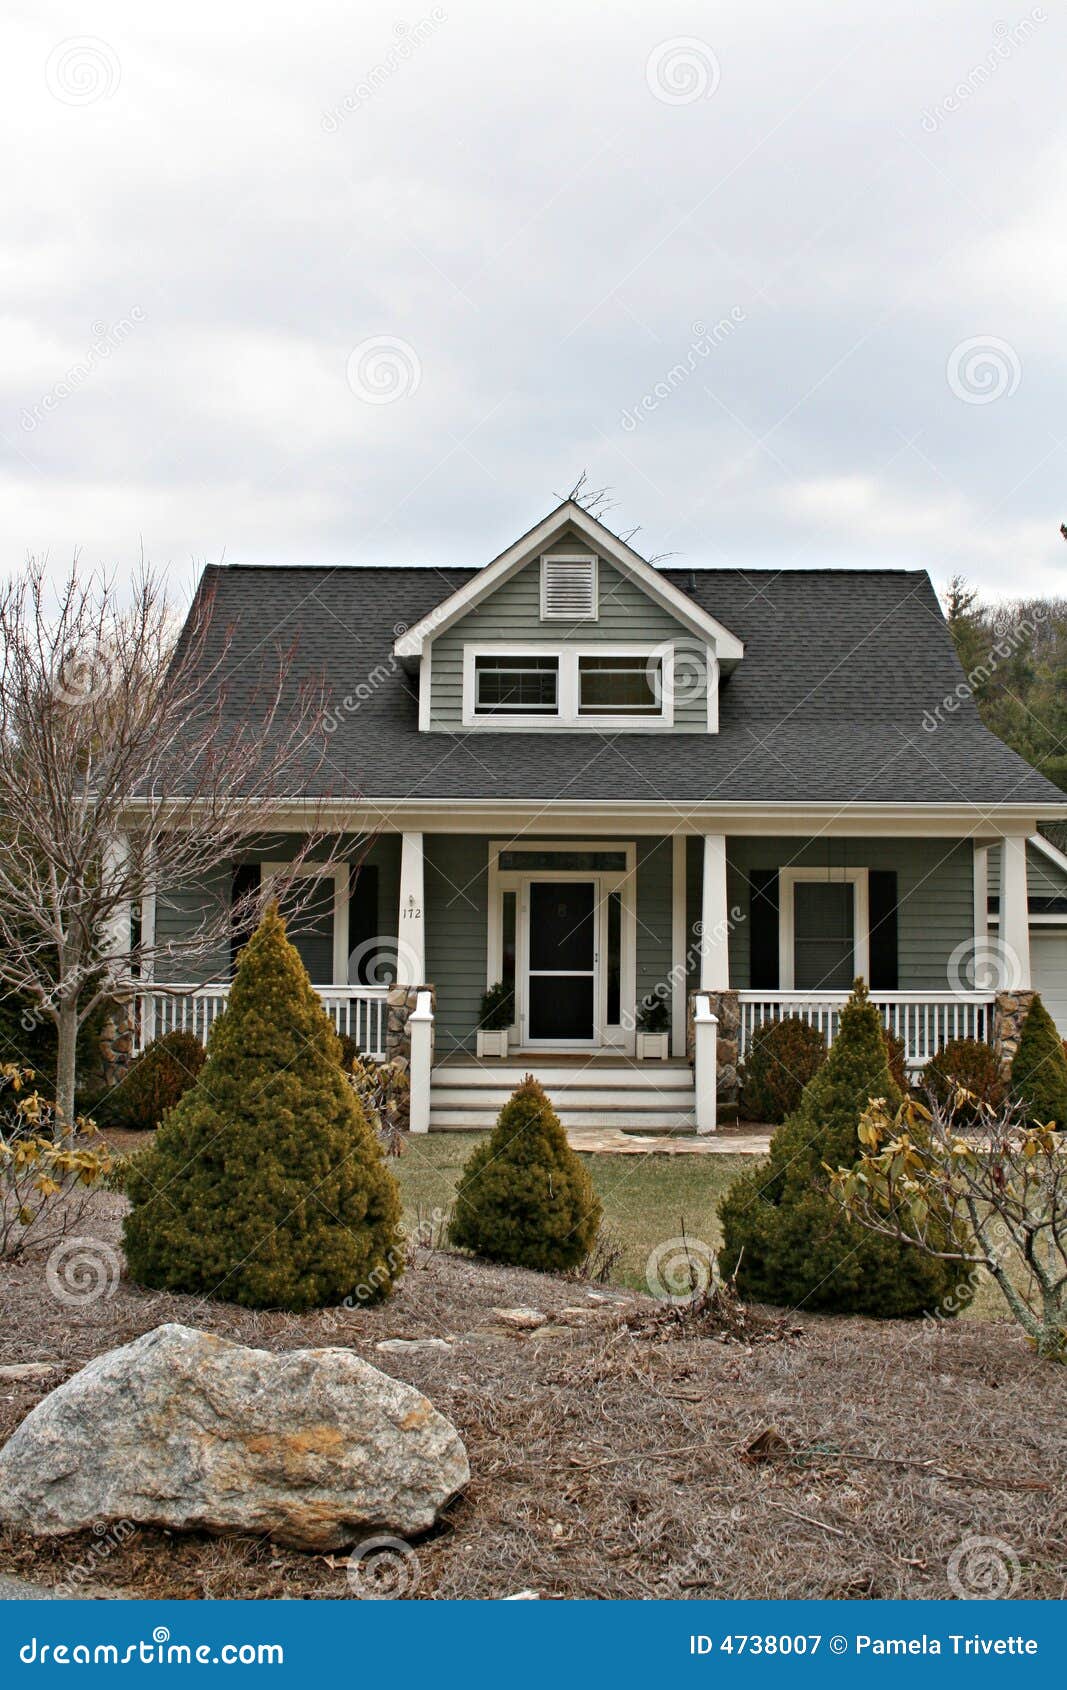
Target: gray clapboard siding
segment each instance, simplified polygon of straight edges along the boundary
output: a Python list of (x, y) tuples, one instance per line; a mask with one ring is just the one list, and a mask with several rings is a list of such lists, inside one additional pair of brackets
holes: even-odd
[[(1067, 895), (1067, 874), (1035, 847), (1027, 844), (1027, 880), (1029, 897), (1061, 897)], [(991, 897), (998, 897), (1000, 888), (1001, 848), (993, 845), (988, 852), (988, 892)]]
[[(598, 620), (578, 623), (540, 620), (540, 560), (534, 560), (432, 643), (432, 716), (434, 729), (453, 729), (462, 726), (463, 646), (512, 640), (519, 644), (534, 641), (585, 644), (673, 640), (685, 642), (686, 651), (695, 649), (694, 636), (615, 567), (603, 559), (598, 560), (599, 611)], [(694, 697), (689, 667), (676, 676), (675, 730), (707, 731), (706, 692)], [(558, 549), (565, 549), (572, 541), (563, 540)], [(576, 537), (574, 544), (588, 550)]]
[[(636, 947), (637, 1003), (654, 991), (657, 986), (668, 984), (671, 970), (672, 910), (672, 844), (670, 838), (654, 840), (642, 838), (637, 841), (637, 922)], [(670, 1007), (670, 996), (664, 999)]]
[(427, 834), (424, 843), (427, 978), (436, 988), (435, 1054), (439, 1060), (457, 1048), (472, 1049), (486, 977), (488, 918), (488, 837)]
[[(187, 940), (202, 922), (207, 909), (214, 914), (230, 906), (233, 871), (239, 865), (290, 861), (299, 851), (302, 841), (290, 834), (279, 834), (257, 838), (252, 847), (193, 885), (161, 892), (157, 898), (156, 929), (158, 943)], [(379, 868), (377, 955), (380, 959), (383, 977), (390, 959), (395, 962), (399, 899), (400, 839), (391, 833), (374, 839), (363, 861)], [(205, 959), (182, 956), (160, 960), (156, 976), (163, 983), (205, 983), (227, 980), (230, 973), (229, 946), (222, 946)], [(325, 917), (323, 932), (329, 927), (330, 936), (317, 939), (311, 933), (300, 936), (299, 946), (315, 977), (329, 982), (332, 968), (332, 919)], [(353, 858), (358, 852), (361, 836), (349, 835), (340, 840), (340, 850)]]
[[(949, 963), (953, 950), (973, 937), (973, 854), (971, 841), (892, 839), (805, 840), (788, 838), (727, 838), (727, 894), (732, 917), (729, 944), (731, 984), (742, 990), (750, 986), (749, 894), (746, 876), (751, 869), (828, 866), (895, 870), (897, 877), (899, 990), (950, 990)], [(687, 851), (687, 914), (692, 962), (689, 986), (697, 984), (699, 967), (696, 957), (699, 941), (692, 924), (700, 917), (702, 886), (702, 845), (699, 839), (690, 840)]]

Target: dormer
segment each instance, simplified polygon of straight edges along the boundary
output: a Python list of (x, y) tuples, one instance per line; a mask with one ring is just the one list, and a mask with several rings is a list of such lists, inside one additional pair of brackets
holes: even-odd
[(717, 732), (719, 677), (743, 658), (743, 645), (733, 634), (581, 507), (568, 501), (396, 640), (395, 655), (419, 675), (420, 727), (423, 731), (538, 732)]

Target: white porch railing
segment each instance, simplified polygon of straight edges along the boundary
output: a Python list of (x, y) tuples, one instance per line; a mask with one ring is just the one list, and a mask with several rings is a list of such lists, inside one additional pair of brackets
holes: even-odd
[[(871, 992), (871, 1000), (878, 1009), (886, 1026), (904, 1042), (906, 1066), (920, 1069), (948, 1040), (964, 1038), (992, 1042), (994, 998), (992, 993), (908, 992)], [(778, 992), (747, 990), (738, 992), (740, 1003), (739, 1060), (743, 1059), (753, 1033), (766, 1022), (790, 1016), (800, 1017), (823, 1032), (830, 1045), (837, 1033), (840, 1015), (850, 995), (846, 992), (809, 993), (796, 991)]]
[[(138, 996), (135, 1022), (138, 1051), (154, 1038), (176, 1030), (188, 1031), (204, 1042), (215, 1019), (225, 1009), (230, 988), (228, 983), (195, 986), (178, 985), (148, 988)], [(361, 1052), (382, 1060), (385, 1055), (386, 1009), (387, 988), (356, 985), (323, 985), (315, 987), (339, 1035), (350, 1037)]]

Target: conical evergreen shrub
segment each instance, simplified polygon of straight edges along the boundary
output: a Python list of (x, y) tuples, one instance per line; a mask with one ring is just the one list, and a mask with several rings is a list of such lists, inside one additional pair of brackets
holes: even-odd
[(870, 1097), (882, 1097), (895, 1109), (901, 1098), (890, 1075), (880, 1017), (862, 981), (857, 981), (827, 1060), (805, 1088), (799, 1106), (772, 1137), (769, 1162), (734, 1181), (719, 1205), (724, 1236), (718, 1261), (724, 1276), (737, 1272), (738, 1288), (748, 1298), (780, 1305), (888, 1317), (913, 1316), (943, 1305), (959, 1307), (967, 1298), (959, 1267), (929, 1258), (912, 1247), (869, 1232), (848, 1220), (829, 1192), (826, 1167), (853, 1166), (859, 1159), (858, 1123)]
[(585, 1166), (567, 1143), (565, 1132), (542, 1086), (528, 1074), (503, 1108), (491, 1136), (467, 1159), (457, 1191), (449, 1233), (451, 1243), (494, 1261), (544, 1271), (565, 1271), (583, 1260), (596, 1238), (603, 1210)]
[(152, 1147), (133, 1159), (126, 1188), (132, 1204), (123, 1232), (131, 1277), (154, 1288), (207, 1295), (244, 1305), (301, 1311), (351, 1298), (371, 1303), (388, 1294), (403, 1268), (398, 1189), (340, 1064), (340, 1045), (275, 906), (270, 908), (240, 958), (226, 1011), (212, 1027), (201, 1075), (165, 1120)]
[(1029, 1124), (1044, 1125), (1053, 1122), (1061, 1129), (1067, 1128), (1067, 1057), (1057, 1029), (1039, 995), (1035, 994), (1023, 1025), (1017, 1050), (1011, 1064), (1010, 1087), (1012, 1098), (1024, 1107)]

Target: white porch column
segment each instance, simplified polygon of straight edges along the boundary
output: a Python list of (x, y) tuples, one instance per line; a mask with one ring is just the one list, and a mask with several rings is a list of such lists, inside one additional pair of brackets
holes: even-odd
[(402, 835), (398, 937), (397, 985), (409, 986), (426, 985), (425, 943), (423, 834), (406, 832)]
[[(126, 898), (115, 905), (107, 922), (105, 945), (109, 956), (125, 959), (125, 966), (117, 971), (127, 973), (132, 934), (130, 901)], [(130, 853), (129, 835), (124, 832), (115, 835), (104, 848), (102, 869), (104, 891), (121, 886), (128, 873)]]
[(672, 1007), (671, 1048), (674, 1058), (684, 1058), (686, 1054), (687, 990), (686, 950), (687, 946), (686, 915), (686, 834), (675, 834), (672, 841)]
[(696, 1127), (698, 1134), (711, 1134), (717, 1130), (717, 1083), (718, 1079), (717, 1058), (717, 1017), (712, 1013), (709, 998), (701, 992), (694, 996), (694, 1080), (696, 1099)]
[(724, 834), (704, 835), (703, 869), (700, 987), (704, 990), (726, 990), (729, 986), (728, 937), (729, 929), (727, 891), (726, 842)]
[(1000, 939), (1005, 955), (1005, 976), (1000, 983), (1002, 989), (1031, 990), (1031, 973), (1027, 881), (1026, 836), (1005, 836), (1002, 847), (1000, 898)]
[(429, 1129), (433, 1031), (432, 997), (430, 991), (419, 991), (416, 996), (416, 1007), (408, 1018), (407, 1029), (410, 1041), (409, 1074), (410, 1087), (409, 1130), (413, 1133), (427, 1133)]
[(992, 978), (988, 944), (989, 931), (988, 916), (988, 888), (989, 846), (975, 840), (973, 848), (973, 919), (974, 953), (973, 986), (977, 990), (993, 990), (996, 983)]

